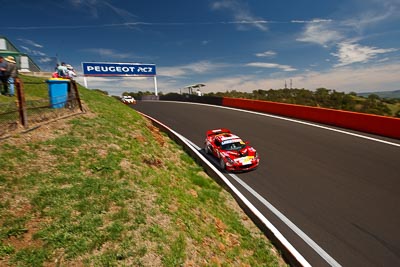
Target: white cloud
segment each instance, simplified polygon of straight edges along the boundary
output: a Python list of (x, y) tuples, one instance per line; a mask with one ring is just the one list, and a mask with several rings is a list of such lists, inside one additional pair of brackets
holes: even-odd
[[(87, 77), (86, 80), (87, 80), (88, 88), (93, 89), (99, 89), (107, 91), (111, 95), (120, 95), (124, 92), (149, 91), (151, 92), (154, 91), (154, 82), (152, 77)], [(84, 84), (82, 75), (78, 75), (76, 79), (77, 82), (83, 85)]]
[[(44, 47), (43, 46), (31, 40), (25, 39), (17, 39), (20, 41), (27, 45), (27, 46), (22, 45), (18, 46), (27, 52), (26, 53), (32, 56), (39, 56), (43, 57), (47, 54), (36, 49), (40, 49)], [(34, 48), (29, 48), (32, 47)], [(31, 47), (28, 47), (29, 46)]]
[(362, 2), (363, 6), (369, 8), (363, 11), (349, 19), (343, 21), (343, 25), (356, 29), (361, 30), (369, 26), (378, 24), (385, 21), (388, 21), (393, 18), (394, 19), (398, 18), (400, 14), (400, 10), (399, 6), (400, 2), (397, 0), (387, 0), (383, 1), (379, 0), (380, 1), (372, 1), (368, 4), (373, 4), (369, 5)]
[(338, 57), (339, 63), (334, 66), (337, 67), (349, 65), (355, 63), (364, 63), (374, 58), (379, 54), (383, 54), (391, 52), (397, 51), (397, 49), (389, 48), (391, 49), (380, 49), (375, 47), (363, 46), (350, 42), (343, 42), (338, 45), (339, 48), (337, 53), (332, 53), (333, 56)]
[(209, 80), (205, 82), (206, 86), (202, 88), (202, 91), (207, 93), (208, 92), (224, 92), (228, 90), (246, 91), (248, 92), (256, 89), (253, 88), (259, 88), (257, 85), (258, 80), (251, 79), (251, 77), (249, 76), (236, 76), (234, 77), (226, 77), (215, 79)]
[(262, 31), (268, 31), (267, 23), (268, 22), (253, 15), (247, 6), (236, 0), (220, 0), (212, 3), (211, 8), (215, 10), (229, 10), (232, 14), (236, 22), (228, 22), (232, 24), (237, 24), (239, 30), (247, 30), (247, 26), (252, 26)]
[(157, 74), (158, 76), (173, 77), (183, 77), (187, 75), (188, 71), (184, 66), (176, 66), (174, 67), (157, 67)]
[(400, 71), (400, 64), (388, 64), (386, 65), (378, 65), (355, 69), (346, 67), (339, 68), (324, 72), (306, 72), (291, 76), (280, 75), (279, 77), (259, 78), (253, 76), (227, 77), (204, 81), (206, 85), (202, 90), (205, 92), (214, 92), (219, 91), (223, 92), (227, 90), (235, 90), (249, 92), (259, 89), (279, 89), (284, 87), (285, 80), (292, 79), (293, 88), (303, 88), (311, 90), (322, 87), (344, 92), (352, 92), (383, 91), (400, 90), (400, 77), (397, 76)]
[(31, 50), (31, 49), (25, 46), (22, 46), (21, 44), (20, 48), (21, 48), (28, 52), (28, 54)]
[(389, 58), (387, 57), (385, 58), (381, 58), (383, 59), (378, 60), (378, 62), (385, 62), (389, 60)]
[(32, 51), (32, 54), (35, 56), (46, 56), (46, 54), (40, 51)]
[(118, 59), (127, 59), (135, 57), (133, 54), (129, 53), (123, 53), (116, 51), (112, 49), (100, 48), (90, 48), (88, 49), (84, 49), (84, 51), (98, 55), (107, 59), (107, 60)]
[(284, 65), (273, 63), (255, 62), (251, 62), (253, 63), (247, 63), (246, 66), (254, 67), (267, 68), (273, 68), (280, 69), (287, 72), (293, 71), (297, 70), (296, 69), (288, 65)]
[(47, 63), (55, 61), (54, 60), (54, 58), (48, 57), (43, 57), (39, 59), (39, 62), (43, 63)]
[(321, 45), (325, 47), (350, 39), (355, 40), (356, 38), (360, 40), (369, 37), (364, 35), (368, 27), (382, 25), (382, 23), (389, 23), (392, 19), (395, 24), (400, 15), (400, 9), (399, 0), (365, 0), (363, 1), (356, 1), (352, 10), (350, 10), (347, 18), (331, 20), (329, 19), (315, 19), (310, 21), (298, 20), (292, 20), (291, 23), (301, 23), (305, 24), (304, 30), (297, 39), (297, 41), (313, 43)]
[(312, 23), (308, 23), (306, 26), (304, 31), (299, 38), (296, 39), (297, 41), (314, 43), (327, 47), (329, 44), (336, 43), (343, 38), (342, 34), (338, 31), (333, 29), (329, 24), (325, 23), (320, 24)]
[(188, 75), (206, 73), (210, 73), (221, 67), (225, 66), (227, 65), (214, 63), (207, 61), (199, 61), (190, 64), (178, 66), (168, 67), (160, 67), (157, 69), (158, 75), (162, 76), (175, 77), (183, 77)]
[(314, 19), (312, 20), (291, 20), (291, 23), (297, 23), (301, 24), (316, 23), (332, 22), (334, 20), (328, 19)]
[[(118, 19), (124, 23), (113, 24), (97, 25), (94, 27), (122, 27), (135, 28), (145, 23), (136, 23), (137, 16), (130, 12), (123, 6), (121, 8), (116, 6), (111, 3), (113, 1), (103, 0), (69, 0), (70, 5), (76, 10), (74, 12), (84, 12), (86, 17), (88, 17), (86, 14), (89, 14), (89, 17), (96, 20), (103, 20), (106, 18), (111, 17), (114, 19)], [(83, 28), (93, 28), (93, 25), (82, 25), (73, 27), (69, 26), (58, 26), (58, 28), (68, 28), (66, 29), (74, 28), (78, 29)]]
[(340, 91), (348, 92), (352, 91), (356, 92), (375, 91), (399, 90), (400, 79), (396, 73), (400, 73), (400, 65), (396, 64), (389, 64), (387, 65), (380, 65), (370, 66), (363, 68), (350, 68), (346, 67), (334, 69), (328, 72), (318, 73), (317, 72), (308, 74), (302, 77), (295, 78), (298, 85), (303, 84), (305, 88), (316, 89), (314, 88), (323, 87), (333, 89)]
[[(126, 9), (120, 8), (119, 8), (105, 1), (104, 0), (104, 5), (108, 7), (110, 9), (119, 17), (125, 21), (130, 21), (137, 18), (138, 17), (130, 12), (129, 13)], [(106, 12), (107, 15), (110, 15), (108, 14), (110, 13)]]
[(18, 40), (28, 45), (38, 48), (43, 48), (43, 45), (37, 43), (33, 41), (28, 39), (23, 39), (22, 38), (18, 39)]
[(273, 51), (269, 50), (261, 53), (258, 53), (254, 54), (258, 57), (271, 57), (276, 56), (277, 53)]

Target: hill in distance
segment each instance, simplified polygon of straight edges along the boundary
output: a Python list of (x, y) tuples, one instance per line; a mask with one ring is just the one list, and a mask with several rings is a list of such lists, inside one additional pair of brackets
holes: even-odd
[(381, 98), (400, 98), (400, 90), (395, 90), (393, 91), (388, 91), (374, 92), (358, 93), (359, 96), (367, 97), (372, 94), (378, 95)]

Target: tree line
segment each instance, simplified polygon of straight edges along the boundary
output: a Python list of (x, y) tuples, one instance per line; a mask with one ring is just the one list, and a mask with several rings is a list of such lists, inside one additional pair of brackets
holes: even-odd
[(260, 89), (249, 92), (242, 92), (234, 90), (230, 91), (204, 94), (208, 96), (214, 96), (240, 98), (260, 100), (310, 106), (336, 109), (349, 111), (366, 113), (379, 115), (400, 117), (400, 99), (386, 98), (381, 98), (375, 94), (371, 94), (367, 97), (358, 96), (355, 92), (346, 93), (324, 88), (319, 88), (314, 91), (303, 89), (296, 89), (274, 89), (266, 90)]

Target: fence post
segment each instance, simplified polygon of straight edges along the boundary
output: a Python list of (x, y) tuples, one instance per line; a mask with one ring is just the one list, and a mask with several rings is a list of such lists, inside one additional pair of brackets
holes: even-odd
[(76, 83), (74, 80), (71, 80), (72, 90), (74, 90), (75, 96), (78, 103), (79, 107), (81, 111), (82, 113), (83, 111), (83, 109), (81, 101), (78, 90)]
[(28, 127), (27, 118), (27, 113), (25, 97), (23, 88), (23, 84), (21, 80), (19, 78), (15, 78), (15, 84), (18, 102), (19, 117), (20, 119), (21, 124), (26, 128)]

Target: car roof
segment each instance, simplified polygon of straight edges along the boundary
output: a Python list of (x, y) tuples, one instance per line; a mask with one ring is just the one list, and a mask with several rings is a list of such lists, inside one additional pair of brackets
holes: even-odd
[(236, 135), (227, 133), (223, 133), (223, 134), (216, 135), (216, 137), (215, 138), (219, 140), (222, 143), (227, 143), (238, 142), (242, 141), (240, 137)]

